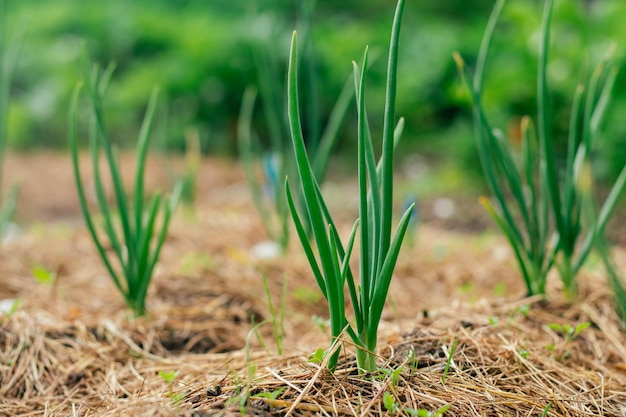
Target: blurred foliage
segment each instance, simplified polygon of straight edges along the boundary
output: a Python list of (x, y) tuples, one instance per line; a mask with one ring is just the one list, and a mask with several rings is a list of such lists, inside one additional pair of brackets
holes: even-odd
[[(106, 102), (109, 122), (120, 143), (133, 142), (131, 132), (139, 124), (149, 92), (155, 84), (161, 84), (167, 100), (160, 108), (157, 127), (162, 145), (174, 150), (185, 148), (184, 129), (191, 126), (199, 129), (203, 151), (234, 155), (236, 119), (245, 87), (256, 82), (250, 44), (279, 32), (282, 41), (274, 45), (286, 69), (289, 39), (297, 18), (293, 0), (118, 0), (98, 1), (66, 0), (14, 0), (9, 25), (28, 25), (28, 32), (14, 86), (10, 116), (9, 144), (15, 148), (64, 146), (66, 114), (70, 92), (78, 77), (79, 40), (86, 40), (91, 55), (99, 62), (116, 61), (118, 68)], [(479, 173), (471, 127), (468, 98), (461, 95), (451, 52), (458, 51), (472, 64), (493, 0), (451, 0), (435, 2), (408, 2), (400, 54), (398, 114), (407, 117), (402, 153), (411, 150), (433, 157), (457, 160), (468, 170)], [(386, 56), (389, 25), (393, 11), (387, 0), (318, 0), (312, 29), (320, 82), (318, 86), (322, 114), (328, 114), (354, 61), (360, 60), (365, 45), (369, 43), (371, 56)], [(510, 0), (506, 5), (496, 35), (485, 88), (485, 107), (500, 126), (527, 114), (534, 114), (538, 30), (542, 0)], [(591, 67), (606, 50), (611, 40), (626, 40), (626, 2), (622, 0), (557, 0), (554, 19), (553, 61), (549, 69), (557, 109), (566, 109), (579, 75), (581, 58), (588, 57)], [(618, 76), (613, 104), (606, 121), (597, 161), (606, 177), (615, 176), (626, 160), (626, 126), (619, 117), (626, 108), (626, 74)], [(380, 59), (373, 61), (368, 84), (368, 102), (383, 104), (385, 63)], [(565, 142), (568, 114), (554, 113), (555, 127)], [(346, 130), (339, 150), (355, 150), (356, 132)], [(373, 131), (382, 130), (382, 108), (370, 107)], [(623, 57), (624, 45), (618, 45), (618, 57)], [(354, 129), (357, 123), (346, 122), (347, 129)]]

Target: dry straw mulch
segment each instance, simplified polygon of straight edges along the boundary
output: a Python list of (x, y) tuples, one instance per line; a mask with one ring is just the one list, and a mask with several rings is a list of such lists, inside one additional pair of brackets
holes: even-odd
[[(492, 236), (469, 236), (421, 226), (416, 246), (403, 249), (390, 291), (391, 299), (385, 313), (379, 349), (381, 369), (402, 369), (395, 384), (385, 375), (360, 375), (355, 368), (352, 345), (346, 340), (341, 343), (346, 353), (334, 375), (307, 359), (309, 354), (328, 343), (326, 334), (311, 322), (311, 315), (326, 316), (326, 308), (296, 242), (290, 256), (261, 262), (250, 259), (249, 248), (265, 238), (238, 169), (215, 160), (204, 163), (196, 217), (190, 220), (179, 214), (166, 243), (149, 298), (150, 318), (131, 320), (107, 276), (78, 217), (68, 156), (9, 157), (10, 171), (24, 183), (21, 215), (47, 221), (44, 227), (33, 225), (21, 238), (0, 250), (0, 299), (21, 298), (22, 306), (11, 316), (0, 316), (0, 416), (135, 416), (290, 415), (390, 415), (383, 403), (384, 394), (395, 397), (396, 415), (411, 416), (411, 409), (432, 411), (449, 406), (445, 416), (540, 416), (550, 403), (549, 416), (626, 416), (626, 338), (615, 315), (603, 276), (585, 271), (580, 280), (580, 301), (573, 305), (520, 298), (523, 288), (511, 255), (502, 241)], [(259, 329), (268, 346), (266, 351), (250, 333), (252, 319), (256, 324), (269, 317), (260, 279), (260, 270), (267, 276), (274, 301), (279, 299), (284, 275), (288, 285), (285, 355), (276, 356), (269, 324)], [(35, 283), (31, 271), (36, 264), (58, 273), (53, 287)], [(572, 339), (550, 328), (551, 324), (576, 326), (587, 321), (591, 325)], [(352, 209), (342, 188), (339, 211)], [(443, 383), (442, 379), (454, 341), (459, 340)], [(558, 294), (558, 282), (551, 280), (550, 294)], [(494, 295), (494, 289), (503, 284), (505, 295)], [(346, 226), (349, 232), (352, 217), (348, 212)]]
[[(446, 416), (540, 416), (550, 403), (549, 416), (626, 416), (626, 344), (605, 292), (588, 292), (584, 303), (573, 306), (545, 305), (536, 300), (452, 306), (430, 312), (427, 317), (402, 323), (401, 328), (414, 330), (404, 332), (389, 326), (384, 331), (389, 335), (380, 350), (380, 367), (393, 370), (403, 367), (395, 385), (387, 375), (360, 375), (349, 352), (333, 375), (318, 364), (307, 361), (307, 351), (289, 351), (280, 358), (257, 346), (223, 353), (196, 353), (169, 350), (164, 347), (166, 320), (129, 320), (123, 316), (89, 325), (76, 320), (68, 321), (42, 311), (20, 311), (2, 320), (0, 327), (0, 416), (169, 416), (252, 415), (389, 415), (382, 401), (385, 391), (394, 396), (397, 408), (396, 415), (411, 415), (410, 409), (436, 410), (449, 405)], [(592, 325), (571, 340), (548, 327), (550, 323), (577, 325), (587, 321)], [(242, 344), (240, 325), (230, 320), (230, 328), (219, 328), (219, 335), (232, 335), (233, 345)], [(442, 377), (455, 339), (459, 342), (451, 359), (444, 384)], [(166, 376), (174, 371), (176, 376), (170, 383)], [(211, 323), (208, 319), (204, 330), (210, 333)], [(347, 352), (353, 351), (346, 341)]]

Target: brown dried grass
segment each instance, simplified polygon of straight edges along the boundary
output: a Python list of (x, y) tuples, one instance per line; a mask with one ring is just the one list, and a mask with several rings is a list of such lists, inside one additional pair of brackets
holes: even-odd
[[(586, 302), (572, 306), (544, 305), (532, 299), (494, 304), (482, 303), (433, 311), (430, 317), (403, 323), (401, 327), (414, 326), (414, 330), (402, 333), (386, 328), (389, 337), (380, 350), (382, 368), (403, 369), (395, 386), (383, 375), (360, 375), (356, 370), (351, 347), (346, 343), (348, 353), (335, 374), (330, 374), (321, 365), (307, 362), (306, 351), (290, 349), (283, 357), (276, 357), (257, 346), (252, 348), (247, 359), (245, 349), (222, 353), (171, 352), (162, 347), (162, 320), (130, 320), (122, 315), (113, 320), (105, 319), (96, 325), (86, 325), (79, 320), (65, 321), (45, 311), (21, 311), (3, 320), (0, 329), (0, 377), (1, 415), (156, 416), (240, 415), (242, 410), (251, 415), (351, 415), (364, 416), (387, 415), (381, 398), (386, 390), (395, 397), (399, 409), (396, 415), (410, 415), (406, 408), (434, 410), (449, 404), (448, 416), (484, 416), (539, 415), (551, 403), (547, 416), (623, 416), (626, 411), (626, 345), (606, 295), (590, 293)], [(588, 320), (592, 326), (570, 341), (546, 326), (551, 323), (577, 324)], [(452, 343), (457, 337), (459, 341), (444, 384), (442, 378)], [(233, 323), (227, 330), (222, 322), (219, 333), (235, 335), (241, 325)], [(270, 393), (282, 388), (283, 392), (275, 400), (259, 397), (259, 393)], [(171, 385), (160, 376), (159, 372), (176, 372), (175, 380)], [(204, 318), (205, 329), (213, 327), (213, 321)], [(519, 307), (533, 303), (527, 314)]]
[[(499, 238), (470, 236), (423, 226), (416, 247), (406, 249), (399, 262), (381, 332), (380, 367), (402, 370), (395, 385), (384, 375), (360, 375), (355, 368), (352, 345), (344, 339), (345, 354), (335, 375), (306, 359), (316, 348), (327, 346), (327, 337), (311, 321), (311, 315), (326, 315), (324, 303), (309, 297), (318, 291), (296, 244), (289, 257), (264, 261), (253, 260), (247, 250), (264, 236), (256, 215), (244, 197), (245, 189), (237, 178), (217, 189), (216, 183), (202, 193), (195, 219), (179, 215), (164, 251), (149, 298), (150, 318), (130, 319), (78, 221), (69, 225), (36, 226), (0, 251), (0, 299), (20, 297), (23, 306), (12, 316), (0, 316), (0, 416), (168, 416), (257, 415), (389, 415), (382, 401), (385, 391), (394, 396), (399, 416), (410, 416), (409, 408), (433, 411), (448, 404), (447, 416), (540, 416), (550, 403), (549, 416), (626, 416), (626, 339), (615, 314), (601, 270), (586, 271), (581, 278), (579, 302), (569, 304), (555, 297), (548, 302), (520, 297), (523, 290), (510, 256)], [(288, 279), (288, 292), (285, 355), (278, 357), (272, 344), (271, 326), (264, 325), (259, 332), (268, 344), (266, 351), (253, 336), (249, 350), (244, 349), (252, 318), (257, 323), (267, 318), (267, 305), (260, 284), (260, 270), (267, 275), (275, 301), (279, 295), (284, 274)], [(32, 265), (42, 265), (60, 274), (54, 286), (38, 285), (31, 276)], [(553, 323), (575, 325), (585, 322), (592, 324), (571, 341), (548, 326)], [(459, 340), (444, 383), (442, 377), (453, 342)], [(506, 296), (494, 296), (493, 288), (506, 284)], [(175, 380), (170, 384), (160, 374), (176, 372)], [(551, 294), (558, 294), (558, 282), (551, 281)], [(43, 192), (56, 188), (39, 183)], [(219, 174), (225, 178), (236, 178), (231, 172)], [(265, 398), (283, 388), (275, 399)]]

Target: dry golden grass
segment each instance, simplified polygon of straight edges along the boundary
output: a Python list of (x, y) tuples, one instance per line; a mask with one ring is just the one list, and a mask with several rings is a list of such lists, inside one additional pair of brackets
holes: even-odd
[[(219, 171), (225, 182), (204, 185), (194, 218), (179, 214), (167, 243), (149, 297), (150, 318), (132, 320), (102, 267), (80, 222), (31, 225), (21, 237), (4, 245), (0, 254), (0, 299), (20, 298), (23, 304), (14, 315), (0, 317), (0, 416), (161, 416), (264, 415), (344, 415), (367, 416), (390, 415), (383, 402), (384, 395), (395, 400), (397, 416), (411, 416), (410, 409), (434, 411), (448, 405), (446, 416), (541, 416), (549, 403), (548, 416), (626, 416), (626, 338), (615, 315), (601, 269), (589, 269), (581, 276), (579, 301), (570, 305), (555, 297), (547, 302), (522, 297), (523, 289), (509, 252), (498, 237), (465, 235), (426, 226), (421, 229), (416, 247), (404, 249), (391, 290), (391, 301), (385, 313), (379, 350), (381, 368), (400, 371), (395, 385), (386, 375), (361, 375), (356, 371), (352, 348), (346, 340), (339, 343), (345, 353), (336, 374), (329, 374), (320, 364), (308, 362), (309, 353), (328, 344), (327, 336), (310, 318), (315, 315), (324, 317), (327, 312), (296, 243), (287, 257), (261, 261), (253, 259), (249, 249), (264, 236), (235, 168), (220, 164), (204, 168)], [(266, 350), (253, 335), (249, 352), (244, 348), (252, 324), (270, 318), (260, 279), (260, 270), (266, 274), (276, 304), (286, 275), (289, 297), (286, 309), (286, 353), (276, 356), (270, 325), (261, 326), (260, 333), (267, 344)], [(31, 277), (33, 265), (40, 265), (59, 274), (53, 286), (39, 284)], [(553, 324), (576, 325), (587, 322), (591, 325), (571, 340), (549, 327)], [(443, 383), (442, 378), (454, 342), (459, 340)], [(42, 182), (40, 190), (54, 200), (53, 187)], [(60, 208), (64, 202), (51, 201), (51, 207)]]

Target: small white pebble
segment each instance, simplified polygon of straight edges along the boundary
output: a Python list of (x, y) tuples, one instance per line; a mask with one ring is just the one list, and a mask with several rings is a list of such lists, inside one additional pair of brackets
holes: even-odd
[(273, 241), (268, 241), (259, 242), (251, 248), (250, 252), (251, 256), (255, 259), (269, 259), (278, 257), (281, 253), (281, 249), (279, 244)]
[(501, 262), (506, 260), (509, 256), (509, 247), (506, 245), (499, 245), (495, 247), (494, 247), (492, 251), (492, 257), (494, 261)]
[(22, 231), (21, 229), (17, 224), (13, 223), (9, 223), (6, 228), (4, 235), (2, 237), (2, 243), (8, 243), (16, 240), (22, 235)]
[(0, 314), (6, 314), (10, 313), (13, 309), (17, 300), (15, 299), (4, 299), (0, 300)]
[(456, 210), (455, 204), (453, 200), (449, 198), (444, 197), (438, 198), (433, 202), (433, 212), (436, 217), (443, 219), (447, 219), (453, 216)]

